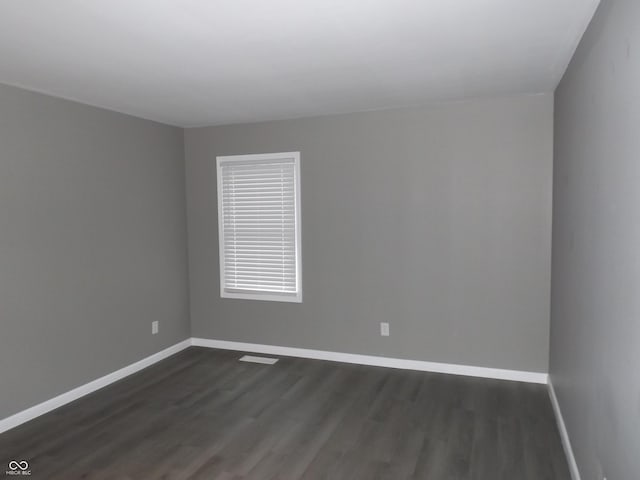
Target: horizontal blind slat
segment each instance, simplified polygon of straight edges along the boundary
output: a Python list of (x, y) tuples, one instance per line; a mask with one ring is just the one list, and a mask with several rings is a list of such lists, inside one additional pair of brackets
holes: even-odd
[(223, 187), (232, 188), (239, 185), (248, 185), (257, 182), (271, 184), (280, 186), (284, 183), (294, 178), (293, 172), (289, 173), (289, 172), (282, 173), (276, 172), (271, 172), (273, 173), (236, 175), (230, 174), (223, 175), (222, 180)]
[(254, 279), (239, 279), (235, 281), (227, 279), (227, 287), (233, 287), (238, 288), (238, 287), (257, 286), (277, 288), (294, 288), (295, 283), (293, 282), (286, 284), (276, 281), (277, 282), (267, 281), (261, 281)]
[(278, 277), (271, 275), (263, 275), (255, 276), (248, 272), (243, 273), (239, 272), (235, 272), (232, 274), (225, 275), (226, 279), (231, 282), (236, 281), (246, 281), (265, 282), (274, 283), (272, 282), (286, 283), (295, 282), (295, 276), (285, 272), (286, 274), (282, 276)]
[(273, 274), (277, 274), (279, 275), (283, 273), (292, 272), (295, 270), (292, 265), (284, 269), (282, 268), (269, 268), (258, 266), (251, 267), (247, 266), (236, 266), (233, 272), (238, 273), (248, 273), (250, 272), (256, 275), (266, 274), (265, 275)]
[(256, 268), (260, 267), (269, 268), (282, 268), (283, 265), (288, 268), (295, 268), (295, 263), (294, 259), (288, 260), (285, 262), (278, 260), (270, 261), (261, 259), (255, 260), (250, 259), (246, 259), (228, 258), (228, 261), (232, 263), (237, 267), (241, 267), (245, 266), (248, 268)]
[(266, 288), (288, 290), (294, 291), (296, 287), (294, 283), (288, 284), (271, 283), (267, 282), (263, 282), (247, 281), (243, 280), (241, 281), (233, 282), (229, 281), (225, 286), (227, 288), (241, 288), (245, 289), (254, 288), (258, 289), (262, 288)]
[(262, 261), (280, 261), (281, 263), (288, 260), (292, 262), (295, 261), (295, 255), (291, 254), (280, 255), (261, 252), (260, 254), (249, 254), (251, 253), (243, 254), (236, 253), (232, 254), (226, 253), (225, 252), (224, 257), (225, 262), (235, 261), (251, 261), (254, 263), (258, 263)]

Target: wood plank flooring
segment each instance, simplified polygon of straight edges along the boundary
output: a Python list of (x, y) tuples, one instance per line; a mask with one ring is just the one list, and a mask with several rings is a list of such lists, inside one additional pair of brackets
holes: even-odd
[(283, 357), (275, 366), (239, 362), (242, 353), (193, 347), (123, 380), (17, 428), (0, 435), (0, 475), (10, 460), (28, 460), (33, 479), (120, 479), (294, 480), (298, 479), (483, 480), (571, 480), (545, 386), (362, 366)]

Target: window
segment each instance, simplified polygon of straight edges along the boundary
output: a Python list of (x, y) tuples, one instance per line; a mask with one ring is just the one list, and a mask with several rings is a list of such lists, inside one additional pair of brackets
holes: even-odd
[(300, 152), (285, 153), (217, 157), (218, 215), (221, 297), (292, 302), (302, 302), (300, 236)]

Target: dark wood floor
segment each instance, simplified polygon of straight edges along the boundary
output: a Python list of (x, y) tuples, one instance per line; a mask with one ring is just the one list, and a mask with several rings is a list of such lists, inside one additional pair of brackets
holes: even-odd
[(545, 386), (289, 358), (283, 358), (273, 366), (237, 362), (242, 353), (190, 348), (137, 374), (17, 428), (0, 435), (0, 462), (27, 459), (34, 479), (222, 479), (226, 480), (315, 479), (391, 479), (570, 480)]

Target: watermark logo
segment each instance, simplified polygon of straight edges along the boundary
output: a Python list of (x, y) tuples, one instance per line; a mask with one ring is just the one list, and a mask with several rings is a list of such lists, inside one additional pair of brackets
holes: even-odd
[(30, 476), (31, 472), (28, 462), (25, 460), (19, 461), (13, 460), (8, 463), (8, 470), (6, 471), (6, 475), (11, 476), (17, 476), (15, 475), (24, 476)]

